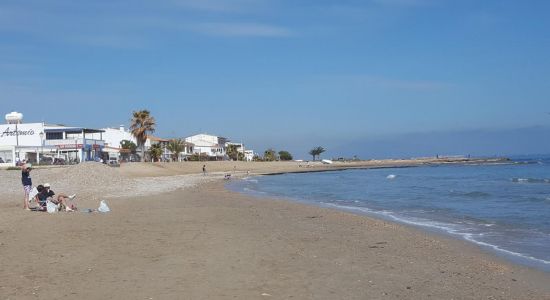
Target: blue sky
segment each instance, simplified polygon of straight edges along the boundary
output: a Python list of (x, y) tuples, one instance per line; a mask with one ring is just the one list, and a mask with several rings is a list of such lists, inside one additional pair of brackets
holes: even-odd
[[(550, 1), (408, 0), (314, 1), (258, 0), (170, 0), (146, 1), (2, 0), (0, 4), (0, 105), (6, 113), (15, 110), (25, 114), (25, 122), (42, 121), (94, 127), (117, 126), (128, 122), (132, 110), (148, 108), (157, 119), (157, 135), (168, 137), (208, 132), (243, 141), (260, 152), (270, 147), (289, 150), (299, 157), (306, 157), (308, 149), (319, 144), (328, 149), (327, 156), (352, 155), (371, 157), (474, 153), (479, 154), (549, 153), (550, 115)], [(485, 142), (481, 147), (478, 138), (468, 138), (473, 132), (483, 132)], [(530, 136), (519, 145), (515, 141), (522, 136)], [(414, 144), (419, 138), (424, 141), (422, 147)], [(443, 137), (456, 143), (440, 143)]]

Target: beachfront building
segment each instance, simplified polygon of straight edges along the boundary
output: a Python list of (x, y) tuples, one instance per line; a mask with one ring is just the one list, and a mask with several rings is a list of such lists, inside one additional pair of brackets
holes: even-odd
[(206, 134), (198, 134), (184, 138), (185, 141), (194, 145), (192, 152), (201, 156), (203, 155), (208, 157), (211, 160), (222, 160), (226, 159), (226, 144), (229, 140), (227, 138)]
[(22, 161), (37, 163), (57, 164), (63, 164), (71, 162), (80, 162), (99, 158), (105, 144), (102, 137), (103, 131), (101, 130), (82, 127), (73, 127), (62, 125), (52, 125), (44, 123), (22, 123), (23, 115), (15, 112), (6, 115), (6, 124), (0, 125), (0, 166), (13, 166)]
[(158, 144), (159, 144), (162, 150), (162, 154), (160, 158), (161, 161), (170, 161), (171, 159), (171, 152), (166, 148), (168, 148), (168, 144), (170, 140), (153, 136), (148, 136), (147, 141), (148, 142), (149, 142), (151, 146)]
[(252, 150), (244, 150), (244, 157), (245, 161), (253, 161), (254, 157), (254, 151)]
[[(254, 156), (254, 154), (253, 150), (249, 150), (245, 149), (245, 145), (243, 143), (227, 142), (225, 147), (229, 147), (230, 145), (235, 146), (238, 153), (242, 154), (242, 159), (245, 161), (252, 161)], [(241, 159), (240, 157), (239, 160)]]
[[(160, 144), (162, 151), (161, 161), (169, 162), (174, 160), (174, 157), (173, 153), (170, 149), (169, 145), (172, 140), (170, 139), (165, 139), (152, 136), (149, 136), (148, 139), (152, 145), (156, 144)], [(185, 160), (194, 153), (194, 144), (189, 142), (183, 141), (182, 146), (183, 146), (182, 150), (177, 158), (175, 158), (176, 161), (183, 161)]]
[[(132, 155), (128, 149), (122, 149), (121, 143), (126, 140), (132, 142), (137, 145), (137, 141), (130, 131), (126, 129), (124, 125), (121, 125), (117, 128), (101, 128), (104, 132), (103, 137), (105, 141), (105, 145), (104, 151), (109, 158), (114, 158), (120, 160), (123, 158), (132, 161), (138, 161), (141, 159), (136, 155)], [(151, 145), (151, 140), (147, 139), (144, 146), (146, 152)], [(136, 149), (137, 154), (141, 154), (141, 148)]]
[[(194, 154), (194, 144), (189, 142), (183, 141), (183, 151), (179, 153), (179, 158), (178, 156), (177, 161), (184, 161)], [(172, 155), (171, 151), (170, 153), (170, 157)]]
[[(117, 160), (140, 161), (139, 155), (141, 155), (141, 148), (136, 149), (136, 155), (132, 155), (128, 149), (122, 149), (121, 144), (125, 140), (130, 141), (137, 145), (137, 141), (130, 131), (126, 129), (124, 125), (121, 125), (117, 128), (102, 128), (104, 131), (103, 135), (105, 142), (104, 152), (108, 153), (109, 158), (116, 158)], [(146, 154), (152, 145), (156, 144), (160, 144), (163, 151), (161, 158), (162, 161), (172, 161), (172, 153), (169, 149), (168, 144), (171, 140), (154, 136), (148, 136), (144, 146)], [(192, 155), (194, 144), (185, 141), (183, 149), (179, 156), (178, 161), (182, 161), (187, 157)]]

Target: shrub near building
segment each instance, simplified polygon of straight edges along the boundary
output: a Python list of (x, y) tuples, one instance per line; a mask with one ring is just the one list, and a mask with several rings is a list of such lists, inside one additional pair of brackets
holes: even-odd
[(282, 161), (288, 161), (293, 160), (293, 156), (287, 151), (282, 150), (284, 151), (278, 151), (279, 157), (279, 159)]

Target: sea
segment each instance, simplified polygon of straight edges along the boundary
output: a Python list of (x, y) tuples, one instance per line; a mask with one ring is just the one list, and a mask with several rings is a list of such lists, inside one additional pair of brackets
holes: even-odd
[(519, 157), (506, 164), (482, 165), (441, 165), (401, 168), (355, 169), (310, 173), (292, 173), (277, 175), (252, 177), (229, 182), (227, 188), (234, 191), (265, 198), (279, 198), (381, 218), (466, 240), (513, 262), (550, 272), (550, 157)]

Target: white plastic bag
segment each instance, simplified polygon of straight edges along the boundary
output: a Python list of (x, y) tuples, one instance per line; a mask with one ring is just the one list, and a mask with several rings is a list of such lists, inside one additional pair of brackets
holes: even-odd
[(29, 194), (29, 201), (32, 201), (37, 194), (38, 196), (38, 191), (36, 187), (33, 187)]
[(110, 212), (110, 209), (106, 203), (105, 200), (101, 200), (100, 203), (100, 207), (99, 205), (98, 211), (104, 213)]
[(46, 204), (47, 212), (50, 213), (56, 213), (58, 210), (58, 206), (49, 200), (47, 200)]

